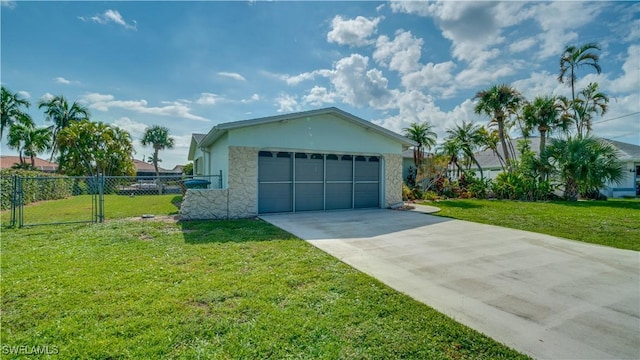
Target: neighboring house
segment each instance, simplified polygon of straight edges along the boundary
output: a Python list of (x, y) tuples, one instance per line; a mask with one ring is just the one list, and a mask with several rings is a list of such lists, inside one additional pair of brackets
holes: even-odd
[[(36, 157), (35, 160), (35, 168), (41, 171), (49, 173), (55, 173), (58, 168), (58, 164), (47, 161)], [(0, 168), (3, 169), (8, 168), (12, 168), (15, 164), (19, 164), (20, 160), (19, 156), (6, 156), (2, 155), (4, 156), (0, 156)], [(25, 157), (24, 160), (29, 166), (31, 163), (30, 157)]]
[(194, 162), (194, 174), (203, 176), (222, 174), (222, 189), (189, 189), (184, 198), (180, 212), (183, 219), (242, 218), (264, 213), (331, 210), (361, 208), (385, 208), (402, 203), (402, 152), (415, 143), (407, 138), (336, 108), (316, 110), (221, 124), (216, 126), (207, 134), (193, 134), (188, 159)]
[[(136, 170), (136, 176), (143, 177), (156, 176), (155, 168), (154, 168), (153, 164), (147, 163), (143, 161), (134, 159), (133, 160)], [(160, 177), (161, 176), (171, 176), (179, 175), (183, 172), (180, 169), (179, 171), (174, 168), (174, 170), (170, 170), (158, 167)]]
[[(618, 184), (607, 183), (600, 191), (608, 197), (640, 196), (640, 146), (607, 139), (604, 139), (618, 149), (619, 155), (619, 159), (624, 163), (623, 168), (624, 169), (622, 182)], [(476, 158), (482, 167), (485, 178), (493, 179), (503, 170), (499, 159), (492, 150), (486, 150), (476, 154)], [(539, 151), (540, 137), (532, 137), (527, 140), (530, 142), (530, 147), (537, 155)], [(516, 149), (516, 144), (518, 140), (522, 140), (522, 137), (517, 139), (510, 140), (510, 144)], [(504, 153), (499, 145), (498, 150), (501, 155)], [(547, 146), (553, 140), (547, 139)], [(521, 154), (516, 150), (518, 158)], [(474, 165), (471, 169), (477, 169)], [(479, 176), (479, 171), (475, 173)]]
[(607, 141), (617, 148), (620, 154), (619, 159), (624, 163), (623, 168), (623, 178), (621, 184), (608, 184), (600, 191), (605, 195), (609, 197), (640, 196), (640, 146), (621, 142), (613, 140), (605, 139)]
[[(415, 169), (414, 154), (412, 147), (411, 149), (404, 150), (402, 155), (403, 161), (402, 160), (403, 172), (403, 180), (406, 181), (409, 174), (410, 167)], [(423, 165), (430, 161), (430, 157), (434, 156), (434, 154), (423, 150)]]

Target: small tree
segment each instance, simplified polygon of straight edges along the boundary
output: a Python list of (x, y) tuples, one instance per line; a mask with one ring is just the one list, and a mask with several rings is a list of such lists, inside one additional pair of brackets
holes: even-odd
[(1, 86), (0, 116), (1, 121), (0, 132), (0, 140), (2, 140), (5, 128), (10, 128), (13, 123), (24, 123), (31, 118), (23, 111), (23, 108), (27, 108), (31, 105), (28, 100), (24, 99), (17, 93), (13, 93), (4, 86)]
[(142, 145), (145, 146), (151, 145), (155, 151), (150, 159), (153, 163), (158, 181), (159, 194), (163, 193), (160, 184), (160, 178), (158, 164), (161, 160), (158, 155), (160, 150), (169, 149), (173, 148), (174, 144), (174, 139), (169, 136), (169, 128), (157, 125), (152, 126), (147, 128), (141, 140)]

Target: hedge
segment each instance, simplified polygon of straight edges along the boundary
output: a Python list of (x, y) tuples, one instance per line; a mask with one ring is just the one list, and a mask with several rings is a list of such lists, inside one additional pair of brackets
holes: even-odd
[(23, 206), (38, 201), (61, 199), (66, 198), (78, 193), (79, 182), (84, 181), (55, 174), (50, 174), (37, 171), (31, 171), (19, 169), (2, 169), (0, 172), (0, 209), (5, 210), (11, 207), (12, 200), (14, 175), (23, 176)]

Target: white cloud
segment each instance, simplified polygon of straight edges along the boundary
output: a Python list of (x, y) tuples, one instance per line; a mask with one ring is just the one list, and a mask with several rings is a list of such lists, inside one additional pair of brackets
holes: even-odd
[(57, 83), (62, 84), (70, 84), (71, 82), (71, 81), (66, 79), (63, 77), (57, 77), (54, 79)]
[(326, 87), (315, 86), (310, 90), (309, 90), (308, 94), (303, 97), (303, 102), (310, 105), (317, 106), (321, 106), (328, 103), (333, 103), (336, 96), (336, 94), (328, 91)]
[(632, 21), (627, 35), (624, 39), (624, 41), (629, 42), (637, 41), (640, 37), (640, 19), (635, 19), (637, 20)]
[(602, 10), (606, 6), (610, 6), (604, 3), (571, 1), (567, 2), (543, 2), (535, 4), (531, 9), (531, 15), (537, 22), (542, 30), (538, 36), (541, 42), (540, 51), (536, 54), (542, 58), (554, 56), (560, 56), (565, 46), (578, 38), (578, 35), (575, 30), (590, 23)]
[(392, 93), (388, 88), (388, 81), (379, 69), (368, 69), (368, 57), (357, 54), (352, 54), (351, 56), (341, 59), (334, 64), (334, 69), (328, 72), (328, 76), (337, 94), (343, 102), (357, 107), (368, 106), (378, 109), (388, 108), (392, 99)]
[(250, 98), (246, 99), (243, 99), (239, 101), (242, 103), (250, 103), (255, 102), (260, 100), (260, 96), (257, 94), (253, 94)]
[(17, 94), (22, 97), (22, 98), (27, 99), (31, 98), (31, 94), (27, 91), (18, 91)]
[(145, 131), (148, 125), (143, 123), (134, 121), (127, 117), (122, 117), (119, 119), (114, 121), (112, 124), (130, 133), (132, 139), (136, 139), (141, 138)]
[(128, 30), (137, 30), (137, 22), (133, 19), (131, 23), (127, 23), (122, 16), (117, 10), (108, 9), (104, 13), (93, 16), (89, 18), (81, 16), (77, 18), (85, 22), (90, 20), (96, 23), (103, 24), (114, 23), (123, 27)]
[(369, 37), (375, 33), (377, 29), (377, 26), (384, 17), (366, 18), (362, 16), (358, 16), (354, 19), (343, 19), (340, 15), (336, 15), (332, 21), (332, 30), (327, 33), (327, 41), (330, 43), (336, 43), (341, 45), (358, 46), (362, 46), (374, 43)]
[(198, 99), (196, 101), (197, 104), (204, 105), (215, 105), (224, 100), (225, 99), (221, 96), (216, 94), (210, 93), (202, 93)]
[(276, 103), (279, 107), (277, 111), (277, 112), (281, 113), (282, 112), (294, 112), (299, 110), (299, 106), (297, 101), (295, 97), (287, 94), (282, 94), (277, 98), (276, 99)]
[(383, 35), (378, 38), (376, 44), (376, 49), (373, 54), (373, 58), (379, 64), (390, 67), (389, 69), (397, 71), (402, 74), (419, 69), (419, 62), (421, 55), (421, 50), (424, 43), (422, 39), (414, 37), (410, 31), (400, 30), (396, 32), (396, 36), (391, 42), (388, 37)]
[(181, 102), (172, 102), (165, 106), (155, 107), (149, 107), (147, 101), (143, 99), (139, 100), (116, 100), (112, 95), (108, 95), (95, 93), (92, 93), (81, 96), (80, 100), (88, 104), (89, 108), (95, 109), (102, 112), (107, 112), (111, 108), (120, 108), (144, 114), (149, 114), (163, 116), (179, 117), (191, 120), (204, 121), (210, 121), (200, 116), (191, 113), (191, 109), (185, 104)]
[(619, 77), (612, 80), (610, 86), (608, 86), (610, 92), (616, 94), (628, 92), (636, 93), (636, 94), (640, 92), (640, 77), (639, 73), (640, 69), (640, 45), (634, 44), (627, 48), (627, 58), (622, 66), (623, 74)]
[(240, 81), (246, 81), (246, 79), (241, 75), (237, 73), (229, 72), (218, 72), (217, 74), (220, 76), (226, 77)]
[(477, 115), (473, 113), (474, 104), (471, 100), (467, 100), (450, 111), (442, 111), (435, 103), (434, 98), (419, 91), (413, 90), (405, 92), (398, 93), (395, 100), (398, 108), (398, 114), (381, 119), (375, 120), (373, 122), (395, 132), (402, 134), (409, 125), (414, 122), (422, 122), (427, 121), (433, 125), (439, 141), (443, 139), (446, 134), (446, 129), (451, 128), (456, 124), (465, 121), (471, 121), (476, 122), (481, 121)]
[(53, 94), (46, 92), (40, 99), (40, 101), (45, 102), (47, 102), (51, 100), (55, 97)]
[(408, 90), (415, 89), (426, 88), (441, 91), (449, 86), (453, 78), (452, 72), (456, 65), (451, 61), (447, 61), (439, 64), (429, 63), (422, 66), (418, 71), (406, 74), (402, 78), (402, 83)]
[(509, 50), (513, 53), (526, 51), (536, 44), (537, 41), (535, 37), (528, 37), (512, 43), (509, 46)]

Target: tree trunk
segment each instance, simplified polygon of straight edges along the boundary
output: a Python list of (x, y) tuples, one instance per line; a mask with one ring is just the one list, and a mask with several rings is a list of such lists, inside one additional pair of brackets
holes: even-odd
[(35, 168), (35, 155), (32, 154), (30, 157), (31, 163), (31, 167), (34, 168)]
[(159, 150), (155, 147), (154, 152), (153, 163), (156, 174), (157, 181), (156, 182), (158, 189), (158, 194), (162, 196), (162, 185), (160, 180), (160, 176), (158, 166), (158, 154)]
[(506, 142), (505, 135), (504, 130), (505, 132), (504, 125), (504, 116), (501, 114), (497, 114), (496, 119), (496, 120), (498, 124), (500, 141), (501, 141), (503, 151), (507, 168), (509, 173), (512, 172), (511, 163), (509, 153), (508, 146)]
[(566, 181), (565, 187), (565, 191), (564, 195), (567, 200), (572, 201), (577, 201), (578, 197), (579, 191), (578, 183), (572, 178), (568, 178)]

